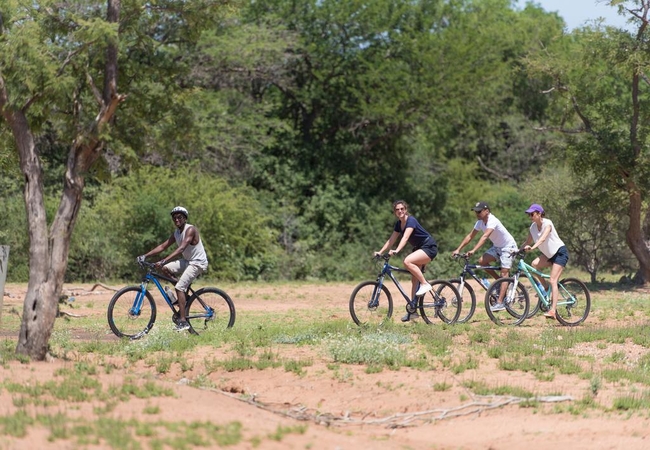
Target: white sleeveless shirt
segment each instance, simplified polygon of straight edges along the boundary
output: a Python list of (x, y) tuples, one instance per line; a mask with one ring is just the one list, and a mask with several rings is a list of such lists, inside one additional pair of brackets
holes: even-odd
[(542, 218), (542, 228), (539, 230), (536, 223), (532, 223), (530, 227), (530, 233), (534, 241), (537, 242), (543, 232), (548, 226), (552, 229), (546, 240), (538, 246), (539, 250), (548, 258), (553, 257), (561, 247), (565, 245), (559, 236), (554, 226), (553, 222), (550, 219)]
[[(188, 261), (188, 263), (199, 267), (204, 270), (207, 270), (208, 264), (207, 254), (206, 253), (200, 237), (199, 238), (199, 242), (195, 245), (188, 245), (182, 254), (183, 258)], [(186, 223), (182, 233), (177, 229), (175, 230), (174, 235), (177, 245), (181, 244), (189, 227), (194, 226)]]

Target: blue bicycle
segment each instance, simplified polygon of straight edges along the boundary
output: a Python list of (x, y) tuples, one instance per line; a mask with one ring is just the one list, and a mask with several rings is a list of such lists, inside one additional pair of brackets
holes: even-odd
[[(178, 281), (155, 271), (156, 265), (142, 261), (140, 265), (146, 272), (139, 286), (127, 286), (118, 291), (109, 302), (107, 314), (109, 326), (116, 336), (132, 339), (138, 339), (147, 334), (152, 328), (156, 320), (157, 306), (149, 289), (149, 283), (153, 283), (172, 312), (172, 322), (177, 324), (180, 316), (177, 301), (168, 294), (161, 284), (161, 280), (174, 284)], [(207, 287), (194, 291), (190, 285), (187, 292), (186, 311), (187, 322), (190, 326), (190, 332), (197, 335), (199, 331), (206, 331), (208, 327), (229, 328), (233, 326), (235, 321), (235, 307), (230, 297), (222, 290), (212, 287)]]
[(432, 323), (431, 319), (436, 315), (445, 323), (452, 324), (456, 322), (461, 312), (462, 303), (458, 299), (460, 298), (457, 290), (450, 282), (443, 280), (433, 280), (427, 282), (432, 285), (432, 290), (427, 293), (412, 300), (396, 278), (393, 272), (410, 273), (405, 269), (394, 266), (389, 263), (390, 255), (386, 254), (373, 258), (377, 261), (383, 260), (382, 268), (375, 281), (365, 281), (356, 286), (351, 295), (349, 303), (349, 308), (352, 319), (357, 325), (380, 324), (391, 317), (393, 312), (393, 298), (384, 281), (386, 276), (391, 279), (406, 302), (406, 310), (411, 314), (418, 310), (421, 316), (427, 324)]

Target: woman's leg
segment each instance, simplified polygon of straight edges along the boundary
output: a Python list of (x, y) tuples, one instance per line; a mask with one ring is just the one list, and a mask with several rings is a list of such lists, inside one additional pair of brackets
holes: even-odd
[(414, 298), (417, 288), (417, 281), (422, 285), (427, 283), (421, 268), (431, 261), (431, 259), (423, 250), (419, 249), (407, 256), (404, 261), (405, 268), (412, 274), (412, 287), (411, 298)]
[(552, 303), (550, 308), (548, 312), (548, 315), (555, 317), (557, 301), (558, 301), (559, 290), (558, 289), (558, 282), (564, 268), (562, 265), (554, 263), (551, 270), (550, 281), (551, 286), (552, 290), (551, 294), (552, 296)]
[[(534, 268), (541, 271), (542, 269), (547, 268), (553, 266), (553, 265), (546, 256), (542, 254), (534, 260), (531, 264)], [(535, 276), (539, 283), (546, 289), (547, 289), (543, 278)]]

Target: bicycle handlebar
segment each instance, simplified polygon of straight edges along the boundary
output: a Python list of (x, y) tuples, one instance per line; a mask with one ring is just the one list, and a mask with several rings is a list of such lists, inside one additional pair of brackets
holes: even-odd
[(523, 249), (518, 249), (514, 251), (509, 252), (511, 257), (517, 257), (521, 258), (525, 257), (526, 253), (526, 251), (522, 248)]
[(152, 271), (155, 267), (156, 266), (155, 263), (150, 263), (143, 260), (138, 260), (137, 262), (139, 266), (143, 269), (152, 269)]

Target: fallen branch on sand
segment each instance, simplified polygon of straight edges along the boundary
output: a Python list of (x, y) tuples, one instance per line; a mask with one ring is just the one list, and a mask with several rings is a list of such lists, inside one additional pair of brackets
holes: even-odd
[(479, 415), (485, 411), (523, 403), (553, 403), (569, 401), (574, 401), (572, 396), (546, 396), (529, 398), (509, 396), (474, 396), (474, 400), (456, 407), (445, 409), (438, 408), (434, 409), (407, 413), (400, 413), (381, 418), (366, 419), (370, 414), (365, 415), (360, 418), (351, 417), (349, 412), (339, 416), (314, 410), (301, 405), (297, 405), (286, 408), (287, 403), (279, 404), (275, 407), (270, 404), (266, 404), (257, 400), (255, 395), (243, 397), (239, 394), (235, 394), (217, 389), (202, 388), (208, 390), (213, 391), (244, 402), (269, 412), (302, 421), (310, 421), (317, 424), (329, 426), (362, 425), (383, 425), (388, 428), (395, 428), (414, 427), (424, 423), (430, 423), (439, 420), (448, 419), (475, 414)]

